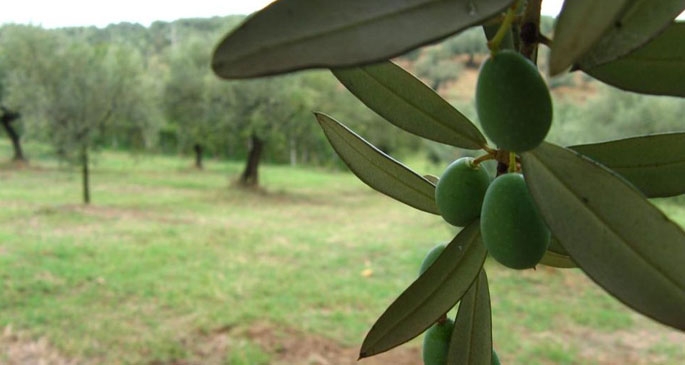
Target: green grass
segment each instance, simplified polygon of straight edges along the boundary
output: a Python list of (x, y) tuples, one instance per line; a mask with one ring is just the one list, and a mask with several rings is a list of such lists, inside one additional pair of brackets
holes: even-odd
[[(267, 165), (260, 171), (265, 192), (249, 192), (229, 186), (243, 164), (208, 161), (206, 171), (190, 170), (190, 160), (156, 156), (133, 158), (126, 154), (102, 153), (93, 170), (93, 206), (80, 205), (80, 179), (75, 170), (59, 166), (53, 160), (36, 160), (26, 169), (0, 169), (0, 329), (9, 326), (34, 338), (43, 337), (65, 357), (105, 364), (168, 363), (175, 361), (197, 361), (208, 338), (221, 329), (232, 328), (232, 339), (223, 347), (220, 364), (270, 364), (276, 357), (244, 332), (257, 323), (329, 339), (344, 347), (357, 347), (375, 318), (413, 280), (424, 253), (438, 242), (451, 239), (453, 232), (440, 218), (415, 211), (370, 190), (347, 173)], [(685, 362), (684, 336), (659, 326), (631, 312), (596, 287), (577, 270), (511, 271), (489, 261), (487, 267), (491, 283), (495, 347), (503, 363), (551, 364), (602, 363), (609, 358), (667, 364)], [(683, 220), (683, 210), (674, 203), (664, 202), (669, 212)], [(633, 332), (647, 336), (650, 345), (630, 343)], [(371, 277), (361, 275), (367, 268), (373, 271)], [(418, 346), (417, 340), (405, 346)]]
[(239, 365), (258, 365), (269, 364), (270, 359), (270, 355), (265, 353), (259, 346), (247, 341), (240, 341), (232, 352), (227, 355), (226, 361), (225, 359), (226, 364)]

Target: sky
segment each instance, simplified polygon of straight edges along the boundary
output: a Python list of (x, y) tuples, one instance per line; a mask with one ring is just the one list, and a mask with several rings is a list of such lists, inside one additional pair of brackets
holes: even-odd
[[(212, 0), (166, 1), (130, 0), (107, 1), (79, 0), (3, 0), (0, 9), (0, 24), (10, 23), (29, 24), (50, 28), (74, 26), (88, 26), (92, 25), (102, 27), (112, 23), (126, 22), (139, 23), (148, 27), (155, 20), (171, 21), (182, 18), (200, 18), (238, 14), (249, 14), (260, 9), (268, 4), (273, 0)], [(546, 15), (557, 15), (561, 6), (562, 0), (544, 0), (542, 12)]]

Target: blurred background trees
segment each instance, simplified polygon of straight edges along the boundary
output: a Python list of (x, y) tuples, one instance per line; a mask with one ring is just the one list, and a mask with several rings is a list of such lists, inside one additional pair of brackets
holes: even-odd
[(25, 130), (40, 140), (50, 144), (58, 158), (80, 165), (83, 175), (83, 199), (85, 203), (90, 203), (89, 168), (91, 151), (105, 145), (105, 140), (125, 132), (130, 145), (145, 145), (145, 131), (149, 128), (154, 128), (156, 108), (150, 98), (152, 94), (143, 79), (145, 74), (144, 61), (136, 49), (124, 44), (102, 43), (93, 45), (82, 42), (78, 36), (70, 37), (32, 27), (14, 27), (2, 35), (7, 62), (4, 98), (10, 109), (21, 110)]
[[(12, 160), (25, 162), (33, 152), (21, 146), (26, 141), (47, 145), (62, 160), (79, 166), (84, 174), (84, 200), (89, 200), (88, 167), (94, 152), (104, 148), (131, 151), (143, 151), (188, 156), (188, 165), (202, 170), (206, 157), (244, 161), (245, 167), (237, 182), (252, 187), (259, 184), (258, 166), (260, 162), (296, 165), (341, 166), (312, 117), (313, 110), (336, 110), (334, 117), (344, 122), (382, 150), (400, 158), (427, 158), (434, 163), (446, 163), (455, 157), (440, 145), (429, 144), (396, 128), (390, 128), (351, 95), (326, 71), (311, 71), (259, 80), (225, 82), (219, 80), (210, 72), (209, 61), (213, 48), (222, 35), (242, 21), (240, 15), (153, 23), (149, 27), (128, 23), (113, 24), (104, 28), (84, 27), (53, 29), (19, 25), (0, 26), (0, 130), (14, 145)], [(585, 77), (571, 74), (562, 78), (548, 80), (555, 91), (555, 123), (550, 138), (558, 143), (569, 144), (678, 129), (685, 106), (677, 99), (648, 97), (616, 92)], [(472, 116), (471, 82), (487, 49), (482, 31), (474, 29), (410, 53), (396, 60), (454, 103), (465, 114)], [(552, 20), (546, 17), (542, 23), (543, 31), (551, 32)], [(612, 124), (619, 120), (623, 123), (618, 135)], [(542, 70), (546, 67), (544, 53), (540, 58)]]

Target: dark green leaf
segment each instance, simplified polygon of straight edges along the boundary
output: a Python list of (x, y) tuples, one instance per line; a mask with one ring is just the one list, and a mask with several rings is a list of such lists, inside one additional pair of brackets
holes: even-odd
[(329, 141), (340, 157), (357, 177), (372, 188), (386, 195), (417, 209), (434, 214), (439, 214), (435, 201), (435, 185), (423, 177), (382, 152), (340, 123), (325, 114), (315, 113), (317, 119)]
[(583, 71), (603, 82), (625, 90), (647, 94), (676, 96), (685, 97), (685, 69), (685, 23), (673, 23), (660, 35), (641, 48), (620, 59), (591, 68), (587, 68), (581, 64)]
[(591, 278), (613, 296), (637, 311), (662, 323), (685, 331), (685, 234), (681, 228), (643, 197), (641, 193), (617, 174), (571, 150), (545, 143), (535, 150), (522, 154), (523, 171), (532, 195), (551, 230), (581, 269)]
[(282, 0), (273, 3), (250, 18), (220, 42), (213, 56), (212, 66), (216, 74), (224, 78), (244, 78), (268, 75), (315, 67), (333, 68), (359, 65), (386, 60), (418, 47), (447, 37), (471, 26), (479, 24), (503, 11), (511, 4), (513, 0), (355, 0), (338, 1)]
[[(655, 37), (669, 25), (685, 8), (685, 3), (681, 0), (661, 0), (657, 2), (649, 0), (629, 0), (619, 16), (613, 23), (609, 31), (605, 32), (595, 46), (579, 60), (582, 69), (590, 69), (598, 65), (612, 61), (622, 57), (637, 49)], [(604, 12), (604, 1), (600, 12)]]
[(391, 349), (408, 341), (422, 333), (455, 305), (467, 291), (481, 270), (487, 254), (486, 250), (480, 239), (480, 221), (475, 221), (461, 231), (449, 244), (432, 265), (397, 298), (375, 323), (367, 335), (362, 345), (360, 358), (371, 356)]
[(565, 1), (555, 24), (554, 41), (551, 48), (549, 67), (551, 75), (559, 74), (570, 66), (597, 43), (605, 32), (612, 26), (621, 10), (629, 0), (606, 0), (601, 3), (601, 11), (596, 0), (576, 0), (574, 1)]
[(486, 272), (482, 269), (479, 275), (461, 300), (455, 322), (448, 353), (447, 364), (458, 365), (462, 364), (485, 365), (491, 365), (492, 347), (492, 326), (490, 297)]
[(467, 149), (479, 149), (486, 144), (485, 138), (470, 120), (417, 78), (390, 61), (376, 64), (354, 68), (334, 69), (333, 73), (358, 99), (391, 123), (413, 134), (435, 141)]
[(664, 197), (673, 196), (685, 193), (685, 133), (670, 133), (637, 137), (600, 143), (574, 146), (570, 148), (602, 164), (620, 174), (634, 185), (648, 197)]

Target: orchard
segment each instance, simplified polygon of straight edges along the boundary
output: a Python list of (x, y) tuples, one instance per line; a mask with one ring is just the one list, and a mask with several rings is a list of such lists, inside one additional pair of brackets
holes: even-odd
[[(559, 146), (544, 140), (554, 121), (553, 103), (545, 80), (536, 66), (539, 46), (550, 48), (549, 77), (581, 71), (600, 81), (632, 93), (685, 97), (685, 24), (674, 20), (685, 8), (684, 1), (565, 1), (552, 34), (540, 34), (540, 0), (400, 0), (365, 0), (335, 1), (279, 0), (255, 14), (220, 42), (211, 61), (215, 74), (226, 79), (258, 78), (313, 68), (328, 68), (353, 95), (390, 123), (413, 134), (460, 149), (477, 151), (476, 157), (455, 160), (437, 181), (414, 171), (384, 153), (331, 116), (318, 112), (314, 115), (333, 148), (353, 172), (369, 186), (413, 208), (443, 217), (446, 222), (463, 229), (446, 245), (438, 245), (426, 255), (418, 277), (373, 324), (361, 346), (360, 359), (382, 353), (423, 334), (424, 364), (499, 364), (492, 342), (492, 322), (488, 281), (483, 265), (488, 254), (501, 264), (516, 271), (546, 265), (561, 268), (579, 268), (602, 289), (634, 311), (672, 328), (685, 331), (685, 232), (648, 199), (685, 194), (685, 133), (656, 134), (573, 146)], [(474, 98), (481, 129), (426, 85), (389, 59), (474, 27), (482, 28), (487, 37), (490, 54), (481, 67)], [(497, 162), (497, 176), (490, 176), (481, 164), (488, 160)], [(446, 315), (458, 304), (454, 320)]]

